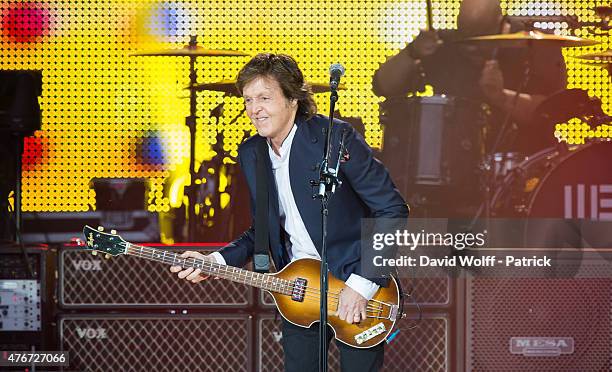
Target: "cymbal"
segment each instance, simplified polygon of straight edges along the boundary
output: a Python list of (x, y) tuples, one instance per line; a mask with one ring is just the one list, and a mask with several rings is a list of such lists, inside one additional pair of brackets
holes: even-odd
[(576, 47), (594, 45), (601, 43), (594, 40), (586, 39), (574, 36), (568, 36), (551, 34), (547, 34), (536, 30), (532, 31), (522, 31), (514, 33), (489, 35), (474, 37), (462, 40), (461, 42), (472, 43), (489, 43), (495, 46), (512, 48), (515, 47), (525, 47), (531, 44), (541, 44), (562, 47)]
[[(236, 86), (236, 80), (222, 80), (217, 82), (211, 83), (207, 83), (197, 84), (193, 86), (196, 91), (205, 91), (203, 90), (222, 92), (232, 96), (239, 96), (238, 90)], [(188, 87), (184, 89), (190, 89)]]
[(608, 49), (607, 51), (595, 53), (581, 55), (579, 56), (574, 56), (574, 58), (576, 58), (589, 61), (589, 63), (594, 64), (602, 64), (606, 65), (612, 63), (612, 49)]
[[(222, 92), (227, 95), (234, 96), (240, 96), (239, 92), (236, 86), (236, 80), (223, 80), (213, 83), (206, 83), (193, 85), (196, 91), (205, 91), (203, 90), (212, 91)], [(311, 88), (314, 94), (328, 92), (330, 89), (328, 84), (320, 83), (308, 83)], [(346, 89), (344, 85), (340, 84), (338, 88), (340, 90), (344, 90)], [(184, 89), (190, 89), (188, 87)]]
[(169, 49), (153, 51), (139, 52), (131, 54), (129, 55), (134, 56), (195, 56), (193, 57), (202, 56), (247, 56), (249, 55), (241, 51), (227, 50), (222, 50), (208, 49), (198, 46), (193, 47), (188, 45), (182, 48), (178, 49)]

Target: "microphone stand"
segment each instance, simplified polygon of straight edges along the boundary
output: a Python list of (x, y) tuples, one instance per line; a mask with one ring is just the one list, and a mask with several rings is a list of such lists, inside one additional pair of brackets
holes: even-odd
[(312, 180), (310, 182), (311, 186), (318, 186), (318, 193), (312, 196), (321, 200), (322, 232), (321, 264), (320, 283), (320, 311), (319, 334), (320, 338), (319, 371), (324, 372), (328, 370), (328, 363), (327, 320), (328, 316), (327, 307), (328, 277), (327, 246), (327, 230), (328, 202), (337, 187), (341, 186), (341, 182), (338, 178), (338, 173), (341, 159), (344, 152), (344, 148), (345, 132), (342, 133), (337, 163), (335, 168), (329, 168), (333, 120), (333, 116), (335, 109), (335, 104), (338, 99), (337, 90), (332, 84), (330, 98), (330, 107), (329, 124), (326, 133), (326, 138), (324, 155), (319, 168), (320, 172), (318, 181)]

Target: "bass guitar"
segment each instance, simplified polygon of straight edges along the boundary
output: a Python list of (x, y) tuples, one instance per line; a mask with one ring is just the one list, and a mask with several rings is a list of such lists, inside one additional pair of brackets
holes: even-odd
[[(86, 241), (85, 248), (93, 254), (102, 253), (108, 258), (120, 255), (130, 255), (175, 266), (200, 269), (204, 275), (210, 275), (263, 289), (271, 294), (280, 313), (287, 321), (302, 327), (309, 327), (319, 320), (320, 276), (320, 260), (307, 258), (295, 260), (277, 273), (263, 274), (217, 263), (213, 260), (180, 257), (177, 253), (129, 243), (114, 232), (107, 233), (100, 227), (96, 229), (86, 225), (83, 231)], [(387, 287), (381, 287), (367, 305), (366, 310), (367, 318), (358, 323), (350, 324), (334, 315), (339, 303), (339, 293), (346, 284), (329, 273), (328, 303), (329, 314), (328, 323), (333, 330), (336, 339), (350, 346), (358, 348), (368, 348), (379, 344), (389, 337), (397, 321), (404, 316), (402, 312), (403, 300), (399, 284), (396, 278), (391, 277)]]

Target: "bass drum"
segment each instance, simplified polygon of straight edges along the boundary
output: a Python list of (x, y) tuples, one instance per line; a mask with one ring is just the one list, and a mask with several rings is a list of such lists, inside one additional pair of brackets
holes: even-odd
[(583, 246), (585, 242), (590, 246), (603, 246), (611, 243), (609, 238), (612, 234), (602, 232), (602, 227), (611, 226), (607, 221), (612, 221), (612, 142), (601, 141), (567, 150), (544, 150), (531, 156), (512, 171), (494, 195), (492, 202), (492, 216), (498, 218), (517, 218), (524, 223), (523, 230), (523, 245), (533, 247), (574, 247)]

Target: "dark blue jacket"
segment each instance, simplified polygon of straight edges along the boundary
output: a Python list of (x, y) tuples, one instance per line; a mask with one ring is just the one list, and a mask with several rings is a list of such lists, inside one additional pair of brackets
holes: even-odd
[[(345, 143), (349, 157), (348, 161), (341, 163), (340, 178), (343, 183), (332, 196), (329, 203), (328, 232), (328, 259), (330, 271), (339, 279), (346, 281), (352, 272), (360, 276), (361, 238), (361, 219), (369, 217), (404, 218), (408, 216), (408, 206), (393, 184), (386, 169), (373, 155), (371, 150), (362, 137), (347, 123), (335, 120), (332, 132), (333, 134), (331, 158), (336, 160), (342, 128), (347, 131)], [(320, 200), (311, 198), (315, 190), (310, 185), (310, 180), (318, 180), (318, 164), (322, 159), (325, 142), (325, 132), (328, 126), (328, 116), (317, 115), (307, 121), (300, 117), (296, 119), (297, 129), (291, 147), (289, 169), (291, 187), (295, 201), (307, 230), (316, 248), (320, 252), (322, 242), (321, 211)], [(266, 156), (269, 180), (269, 209), (270, 251), (276, 267), (279, 270), (289, 263), (285, 247), (282, 229), (280, 224), (278, 195), (269, 157)], [(254, 220), (255, 211), (257, 143), (266, 139), (256, 134), (240, 145), (238, 152), (238, 160), (247, 181), (250, 193), (252, 215)], [(253, 255), (255, 236), (254, 222), (250, 229), (219, 251), (229, 266), (243, 267)], [(370, 279), (385, 286), (386, 281), (379, 279)]]

